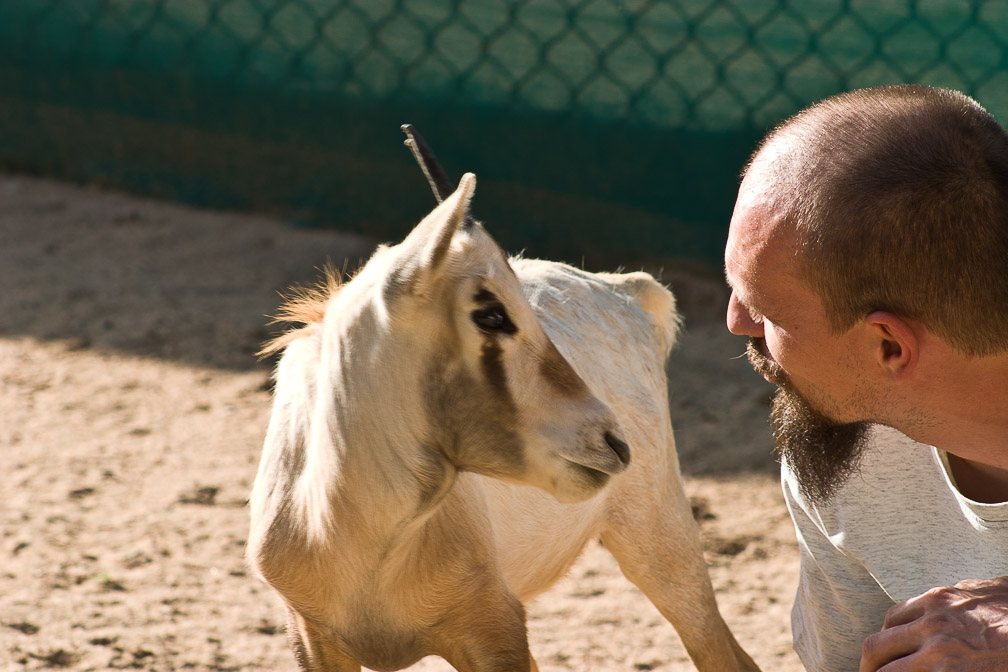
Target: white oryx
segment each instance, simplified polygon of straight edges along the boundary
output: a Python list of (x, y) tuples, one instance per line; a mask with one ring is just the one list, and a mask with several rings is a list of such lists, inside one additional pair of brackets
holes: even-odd
[(350, 282), (298, 297), (287, 308), (289, 318), (306, 326), (281, 338), (272, 414), (252, 495), (248, 561), (285, 601), (294, 656), (304, 671), (399, 670), (427, 655), (439, 655), (460, 671), (520, 671), (537, 669), (529, 651), (523, 604), (564, 576), (587, 542), (600, 537), (626, 574), (673, 624), (699, 671), (714, 672), (758, 669), (732, 636), (718, 612), (691, 509), (683, 491), (668, 408), (664, 363), (680, 326), (673, 295), (646, 273), (591, 274), (554, 262), (508, 258), (468, 212), (476, 180), (468, 173), (456, 189), (397, 246), (382, 247)]

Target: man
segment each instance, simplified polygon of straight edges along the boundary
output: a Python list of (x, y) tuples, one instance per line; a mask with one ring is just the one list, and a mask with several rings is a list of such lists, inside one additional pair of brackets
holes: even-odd
[(1008, 135), (978, 103), (956, 92), (919, 86), (891, 86), (856, 91), (823, 101), (788, 120), (765, 139), (745, 171), (731, 223), (725, 257), (726, 275), (732, 291), (727, 318), (730, 331), (750, 337), (749, 357), (757, 371), (779, 386), (771, 415), (785, 495), (801, 549), (801, 577), (792, 616), (795, 647), (807, 669), (819, 671), (1008, 670), (1008, 392)]

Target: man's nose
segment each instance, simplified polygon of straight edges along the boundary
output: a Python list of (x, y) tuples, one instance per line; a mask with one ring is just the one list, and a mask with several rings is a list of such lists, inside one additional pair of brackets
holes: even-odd
[(727, 310), (727, 327), (733, 334), (758, 338), (764, 336), (763, 324), (754, 321), (749, 311), (738, 299), (734, 291), (731, 294)]

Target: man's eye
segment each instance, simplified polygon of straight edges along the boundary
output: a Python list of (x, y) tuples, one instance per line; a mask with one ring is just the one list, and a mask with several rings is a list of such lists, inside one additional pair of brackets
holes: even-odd
[(472, 312), (471, 317), (473, 321), (482, 331), (489, 332), (497, 332), (511, 334), (515, 333), (517, 329), (508, 317), (503, 305), (498, 304), (494, 304), (476, 310)]

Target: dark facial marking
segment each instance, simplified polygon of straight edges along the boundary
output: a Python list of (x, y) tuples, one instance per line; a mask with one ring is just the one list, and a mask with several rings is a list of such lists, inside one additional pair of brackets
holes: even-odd
[[(516, 407), (504, 388), (500, 388), (505, 394), (487, 395), (486, 381), (467, 374), (463, 367), (451, 366), (446, 359), (435, 358), (428, 371), (424, 392), (428, 415), (432, 424), (431, 447), (440, 446), (444, 454), (456, 468), (472, 471), (492, 476), (515, 477), (524, 473), (525, 468), (523, 444), (514, 430), (516, 424)], [(488, 353), (484, 370), (493, 367), (493, 353)]]
[(495, 303), (500, 302), (497, 296), (492, 292), (482, 287), (473, 295), (473, 302), (482, 304)]
[(546, 350), (540, 357), (539, 367), (540, 373), (545, 379), (557, 392), (568, 397), (575, 397), (585, 394), (588, 390), (586, 385), (566, 359), (560, 353), (552, 342), (548, 342)]
[(514, 409), (514, 402), (509, 393), (506, 376), (502, 360), (502, 349), (495, 339), (487, 338), (482, 345), (480, 363), (487, 383), (496, 396), (510, 408)]

